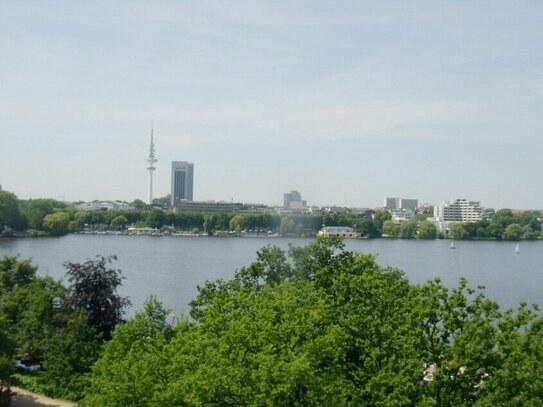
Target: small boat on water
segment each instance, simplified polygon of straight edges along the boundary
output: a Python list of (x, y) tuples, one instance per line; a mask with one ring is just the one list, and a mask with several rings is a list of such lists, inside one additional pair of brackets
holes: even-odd
[(520, 254), (520, 245), (518, 242), (517, 245), (516, 245), (514, 250), (516, 254)]
[(454, 240), (451, 241), (450, 249), (456, 249), (456, 246), (454, 244)]

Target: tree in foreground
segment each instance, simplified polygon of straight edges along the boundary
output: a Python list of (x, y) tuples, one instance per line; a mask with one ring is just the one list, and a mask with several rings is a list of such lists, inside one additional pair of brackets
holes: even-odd
[(68, 281), (72, 284), (68, 287), (62, 307), (63, 319), (51, 336), (49, 349), (45, 356), (44, 365), (45, 369), (39, 377), (42, 386), (49, 395), (76, 400), (81, 398), (89, 384), (88, 374), (100, 353), (104, 340), (109, 340), (115, 328), (123, 322), (124, 311), (129, 303), (127, 299), (120, 296), (117, 292), (122, 280), (121, 271), (108, 266), (116, 257), (99, 257), (95, 260), (88, 260), (82, 263), (66, 263)]
[(117, 329), (112, 340), (106, 343), (100, 358), (93, 368), (91, 386), (88, 390), (83, 405), (103, 406), (113, 405), (122, 406), (138, 406), (153, 405), (156, 390), (161, 389), (166, 385), (168, 376), (164, 370), (169, 363), (166, 359), (165, 346), (171, 337), (172, 327), (167, 321), (170, 311), (164, 308), (161, 302), (154, 297), (150, 297), (145, 303), (143, 311), (138, 313), (131, 319)]
[(95, 328), (98, 334), (102, 335), (103, 339), (109, 340), (115, 327), (122, 322), (125, 310), (130, 304), (129, 299), (119, 295), (117, 291), (122, 281), (122, 271), (108, 266), (117, 257), (113, 256), (108, 257), (98, 256), (96, 260), (88, 260), (82, 263), (65, 263), (67, 278), (71, 284), (68, 289), (66, 304), (69, 308), (76, 309), (81, 308), (86, 312), (89, 324)]
[(88, 374), (93, 364), (98, 358), (102, 342), (94, 327), (87, 323), (87, 316), (81, 308), (71, 313), (65, 325), (59, 328), (50, 338), (51, 344), (44, 362), (44, 370), (40, 375), (40, 383), (47, 394), (72, 400), (79, 400), (88, 385)]
[(0, 314), (0, 407), (9, 406), (11, 401), (10, 386), (12, 382), (11, 377), (13, 370), (12, 362), (13, 344), (12, 342), (6, 333), (8, 324), (6, 324), (4, 317)]
[(48, 349), (51, 336), (55, 331), (58, 323), (59, 310), (54, 307), (53, 298), (60, 298), (64, 292), (64, 288), (60, 282), (54, 280), (50, 277), (37, 277), (36, 272), (37, 268), (28, 260), (20, 260), (15, 257), (7, 256), (0, 260), (0, 317), (3, 317), (8, 325), (8, 336), (14, 344), (16, 353), (39, 359), (43, 358)]
[[(343, 244), (335, 239), (317, 239), (313, 244), (302, 248), (290, 247), (288, 255), (278, 248), (266, 248), (260, 251), (255, 262), (237, 272), (232, 280), (207, 282), (191, 305), (194, 322), (179, 322), (172, 333), (162, 329), (149, 330), (150, 317), (139, 316), (118, 329), (92, 372), (90, 389), (83, 403), (92, 406), (104, 405), (317, 406), (323, 405), (366, 406), (415, 405), (419, 406), (510, 405), (536, 405), (543, 390), (541, 382), (541, 330), (533, 311), (522, 305), (515, 311), (500, 312), (497, 304), (485, 297), (482, 291), (470, 289), (463, 279), (455, 290), (444, 287), (438, 279), (421, 285), (411, 286), (403, 273), (395, 269), (379, 267), (373, 256), (344, 250)], [(506, 386), (520, 384), (513, 391)]]

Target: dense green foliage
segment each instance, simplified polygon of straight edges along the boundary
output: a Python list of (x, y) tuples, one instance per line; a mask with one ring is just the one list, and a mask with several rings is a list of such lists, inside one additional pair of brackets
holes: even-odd
[(14, 194), (7, 191), (0, 191), (0, 234), (10, 230), (20, 231), (26, 229), (26, 219), (21, 215), (18, 199)]
[(450, 225), (450, 236), (456, 240), (471, 239), (510, 240), (530, 240), (540, 238), (542, 233), (541, 222), (541, 213), (535, 212), (514, 213), (508, 209), (503, 209), (498, 211), (491, 217), (478, 222), (455, 224)]
[[(100, 352), (104, 339), (109, 339), (114, 328), (122, 322), (122, 316), (128, 301), (115, 293), (121, 281), (120, 271), (106, 267), (109, 260), (102, 257), (97, 260), (89, 260), (83, 263), (66, 263), (68, 280), (71, 284), (66, 288), (59, 282), (49, 277), (38, 277), (34, 266), (27, 260), (20, 260), (14, 257), (4, 257), (0, 262), (0, 386), (10, 386), (13, 369), (13, 360), (16, 355), (35, 362), (39, 361), (45, 369), (37, 374), (33, 383), (42, 391), (50, 395), (76, 399), (80, 398), (87, 384), (87, 375)], [(0, 406), (7, 396), (0, 391)]]
[(13, 383), (11, 378), (13, 371), (11, 356), (13, 352), (13, 344), (7, 333), (8, 324), (6, 322), (4, 316), (0, 315), (0, 407), (9, 406), (10, 400), (9, 386)]
[(239, 270), (231, 281), (206, 282), (191, 305), (193, 322), (182, 320), (172, 327), (167, 323), (168, 313), (154, 298), (149, 301), (144, 310), (118, 329), (105, 347), (90, 376), (90, 386), (82, 405), (90, 406), (203, 405), (291, 406), (332, 405), (374, 406), (405, 405), (439, 406), (540, 405), (543, 388), (540, 372), (542, 368), (542, 319), (524, 305), (513, 311), (501, 312), (496, 303), (486, 298), (481, 291), (471, 290), (463, 280), (451, 291), (435, 280), (416, 286), (410, 285), (401, 271), (378, 267), (373, 256), (344, 250), (341, 242), (331, 239), (319, 239), (306, 248), (290, 248), (288, 255), (277, 248), (263, 248), (253, 264)]
[[(153, 406), (174, 405), (307, 406), (327, 405), (378, 406), (401, 405), (441, 406), (540, 406), (543, 396), (543, 318), (522, 303), (518, 309), (503, 311), (480, 290), (471, 289), (463, 279), (455, 289), (447, 289), (438, 279), (411, 286), (401, 270), (379, 267), (374, 256), (346, 250), (338, 239), (319, 239), (305, 247), (292, 247), (286, 252), (271, 246), (260, 249), (254, 262), (236, 272), (233, 279), (206, 282), (191, 303), (191, 319), (177, 319), (153, 296), (146, 303), (143, 310), (123, 324), (121, 316), (126, 302), (114, 292), (121, 281), (120, 271), (110, 268), (107, 258), (66, 264), (70, 285), (67, 289), (53, 279), (36, 277), (36, 268), (28, 261), (6, 256), (0, 263), (0, 383), (10, 385), (13, 355), (27, 354), (41, 359), (45, 369), (35, 376), (42, 390), (50, 395), (80, 400), (83, 406)], [(119, 312), (110, 312), (109, 307), (116, 304)]]

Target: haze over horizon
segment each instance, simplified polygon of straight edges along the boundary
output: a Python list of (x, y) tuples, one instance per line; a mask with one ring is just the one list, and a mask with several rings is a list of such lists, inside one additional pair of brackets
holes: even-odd
[(430, 204), (457, 197), (478, 200), (483, 207), (543, 209), (543, 193), (538, 176), (543, 173), (543, 3), (535, 1), (367, 2), (363, 1), (143, 2), (0, 1), (0, 159), (0, 185), (22, 199), (46, 197), (70, 201), (99, 199), (146, 200), (148, 176), (146, 165), (152, 120), (158, 161), (154, 175), (154, 197), (169, 194), (171, 160), (194, 162), (194, 199), (281, 204), (284, 191), (298, 190), (310, 205), (381, 206), (385, 196), (411, 197)]

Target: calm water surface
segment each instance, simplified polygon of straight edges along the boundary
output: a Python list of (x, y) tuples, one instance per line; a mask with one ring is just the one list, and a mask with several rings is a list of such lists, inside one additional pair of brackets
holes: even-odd
[[(64, 261), (80, 262), (98, 255), (118, 255), (118, 261), (113, 265), (123, 270), (124, 279), (121, 293), (130, 297), (133, 304), (129, 314), (141, 308), (148, 295), (154, 294), (176, 313), (186, 313), (188, 309), (187, 303), (197, 294), (197, 285), (209, 280), (232, 277), (235, 270), (255, 260), (257, 249), (270, 244), (286, 249), (289, 243), (299, 247), (308, 244), (311, 239), (171, 237), (68, 235), (60, 238), (0, 239), (0, 257), (7, 255), (19, 255), (21, 259), (31, 258), (39, 268), (38, 273), (60, 279), (65, 276)], [(520, 302), (543, 304), (543, 242), (521, 242), (521, 254), (514, 254), (515, 242), (456, 242), (456, 250), (449, 250), (450, 242), (441, 240), (429, 241), (376, 239), (372, 240), (346, 240), (347, 249), (377, 254), (378, 263), (382, 266), (392, 266), (403, 270), (412, 283), (420, 283), (438, 276), (448, 286), (455, 286), (461, 276), (467, 278), (471, 286), (485, 285), (487, 296), (498, 301), (502, 307), (514, 307)]]

